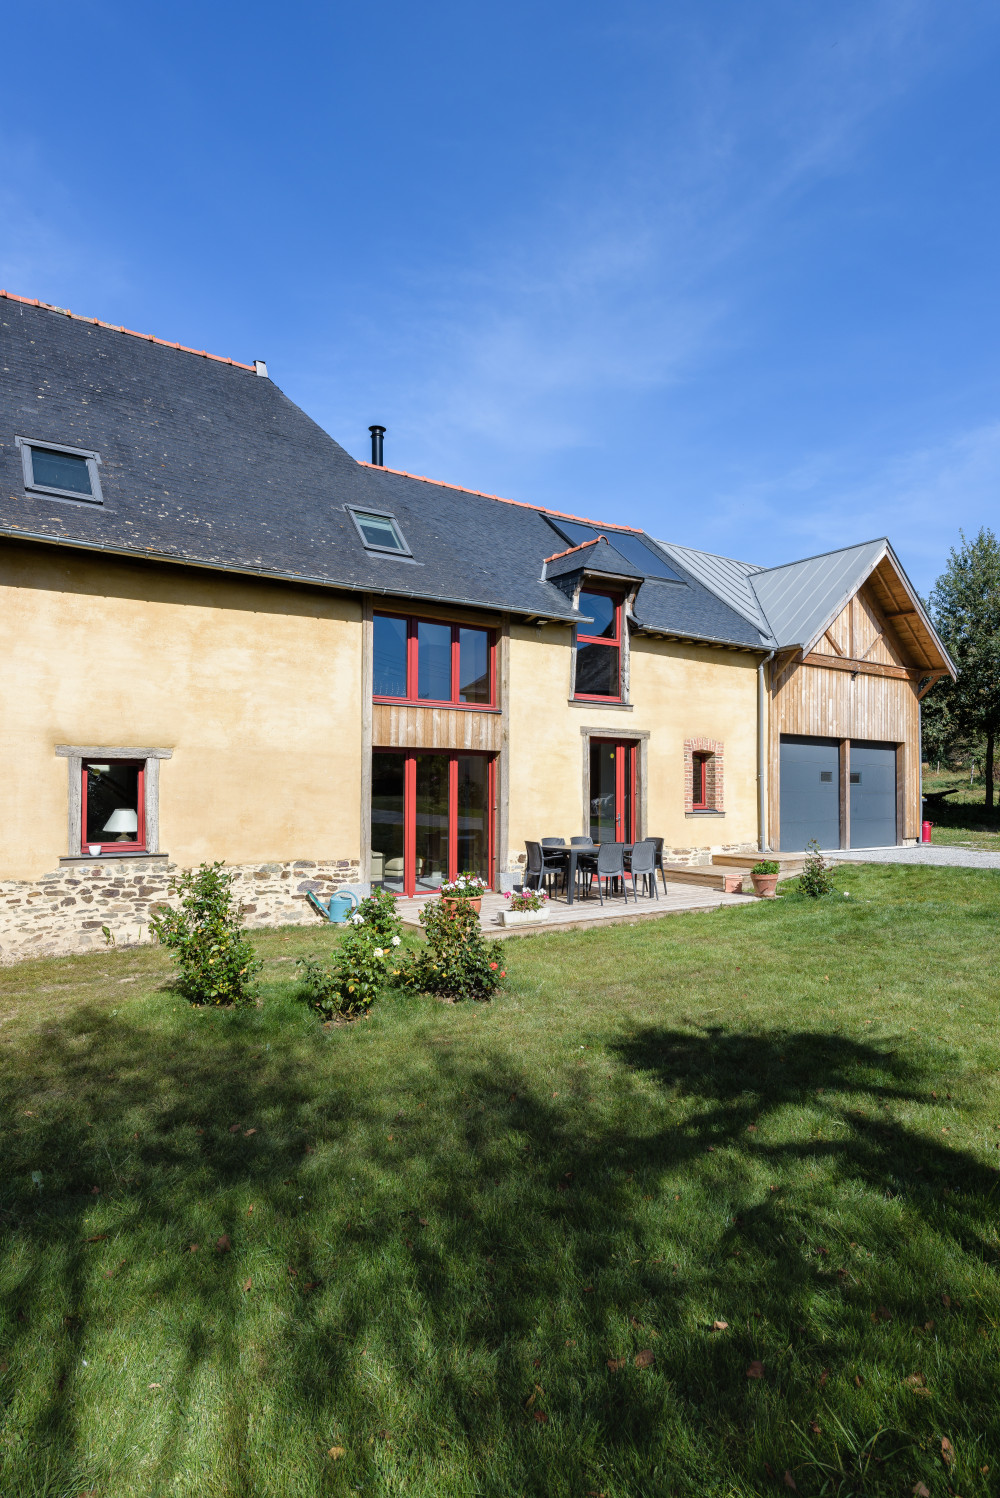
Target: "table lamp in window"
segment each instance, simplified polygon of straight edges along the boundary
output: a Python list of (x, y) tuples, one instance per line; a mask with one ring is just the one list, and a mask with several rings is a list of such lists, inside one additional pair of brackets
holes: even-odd
[(137, 811), (127, 808), (117, 808), (101, 830), (105, 833), (112, 833), (117, 834), (115, 840), (121, 842), (135, 841), (138, 828)]

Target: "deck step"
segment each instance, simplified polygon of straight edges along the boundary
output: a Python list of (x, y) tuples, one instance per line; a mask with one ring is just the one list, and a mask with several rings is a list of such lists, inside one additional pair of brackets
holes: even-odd
[(690, 884), (721, 891), (725, 890), (725, 871), (707, 866), (690, 866), (664, 862), (663, 871), (668, 882)]
[(757, 853), (718, 853), (712, 855), (712, 865), (716, 867), (749, 872), (758, 861), (766, 861), (778, 862), (780, 868), (780, 877), (783, 879), (795, 877), (801, 873), (804, 866), (805, 854), (801, 852), (759, 852)]

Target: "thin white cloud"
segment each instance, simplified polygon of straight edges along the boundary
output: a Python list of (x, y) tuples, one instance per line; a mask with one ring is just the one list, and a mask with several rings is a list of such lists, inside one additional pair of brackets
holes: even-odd
[(1000, 419), (951, 436), (946, 440), (894, 454), (873, 475), (858, 476), (856, 454), (853, 473), (847, 472), (843, 454), (829, 453), (814, 456), (794, 470), (720, 498), (715, 521), (720, 532), (740, 540), (740, 554), (764, 566), (888, 534), (920, 591), (926, 594), (940, 571), (948, 550), (959, 542), (959, 526), (972, 535), (982, 526), (997, 527), (1000, 490)]

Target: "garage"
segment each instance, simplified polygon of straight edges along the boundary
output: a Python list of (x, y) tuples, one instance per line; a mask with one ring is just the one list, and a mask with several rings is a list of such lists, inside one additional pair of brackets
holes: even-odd
[(822, 848), (840, 848), (839, 740), (782, 734), (780, 744), (780, 850), (801, 851), (814, 838)]
[[(814, 838), (821, 848), (841, 847), (840, 785), (840, 740), (782, 734), (780, 745), (780, 846), (782, 851), (802, 851)], [(845, 744), (849, 758), (849, 846), (853, 848), (891, 847), (897, 843), (897, 745), (859, 741)]]
[(896, 746), (891, 744), (852, 742), (850, 746), (850, 844), (852, 848), (893, 846), (897, 843), (896, 783)]

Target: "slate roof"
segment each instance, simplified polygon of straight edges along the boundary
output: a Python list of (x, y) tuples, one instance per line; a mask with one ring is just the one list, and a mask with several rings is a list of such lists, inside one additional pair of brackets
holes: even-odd
[[(580, 567), (572, 553), (587, 555), (587, 571), (642, 579), (633, 608), (632, 625), (646, 632), (759, 650), (808, 633), (809, 624), (869, 561), (873, 544), (769, 570), (660, 542), (631, 527), (585, 520), (606, 538), (587, 548), (567, 548), (558, 521), (580, 518), (358, 462), (252, 365), (213, 356), (0, 292), (0, 535), (415, 600), (470, 605), (532, 618), (577, 621), (564, 574)], [(103, 504), (58, 500), (25, 490), (17, 438), (99, 451)], [(412, 554), (410, 559), (367, 552), (346, 506), (392, 512)], [(668, 564), (676, 580), (646, 575), (633, 562), (644, 555), (639, 538)], [(614, 549), (616, 535), (629, 542), (630, 561)]]

